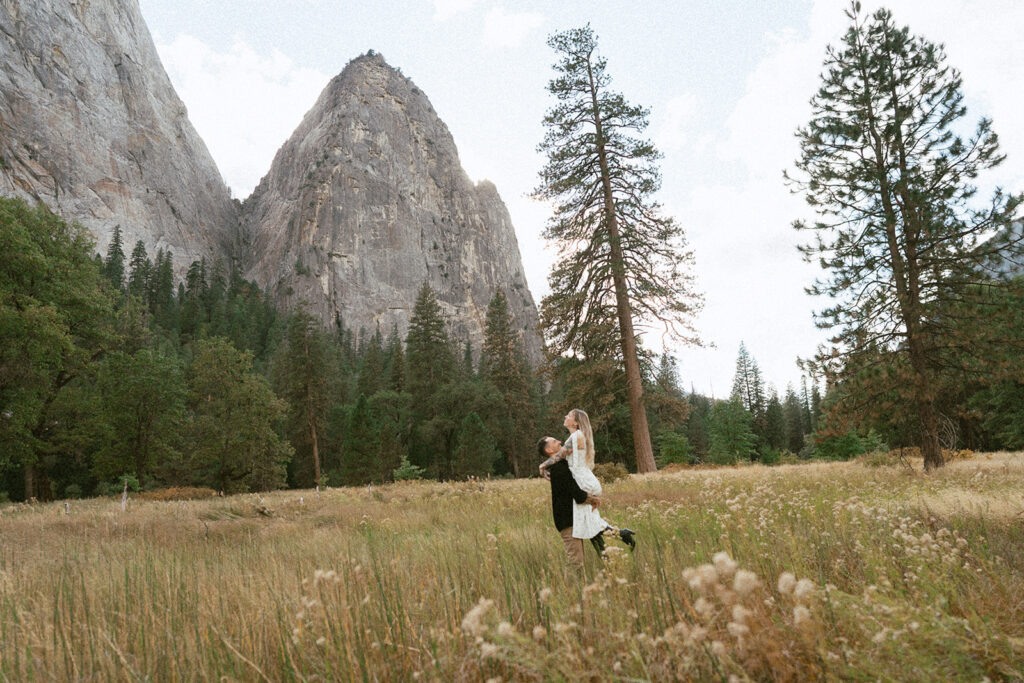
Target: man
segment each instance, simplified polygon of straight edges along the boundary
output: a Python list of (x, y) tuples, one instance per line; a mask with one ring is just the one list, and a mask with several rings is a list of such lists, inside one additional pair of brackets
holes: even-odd
[[(600, 497), (589, 495), (578, 486), (570, 471), (566, 460), (562, 459), (551, 465), (547, 469), (551, 487), (552, 509), (555, 526), (562, 538), (568, 562), (577, 572), (583, 573), (583, 539), (573, 538), (573, 501), (580, 504), (588, 503), (597, 508), (600, 504)], [(561, 447), (561, 442), (551, 437), (543, 437), (538, 444), (538, 452), (543, 459), (557, 454)]]

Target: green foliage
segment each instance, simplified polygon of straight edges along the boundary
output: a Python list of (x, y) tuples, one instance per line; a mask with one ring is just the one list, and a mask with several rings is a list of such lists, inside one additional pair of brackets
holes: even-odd
[(344, 440), (342, 445), (341, 468), (342, 484), (347, 485), (364, 485), (382, 480), (385, 472), (390, 472), (393, 468), (385, 470), (381, 462), (381, 444), (379, 439), (380, 431), (376, 421), (370, 410), (367, 398), (363, 395), (359, 395), (348, 417)]
[(393, 470), (392, 476), (395, 481), (400, 481), (417, 480), (422, 478), (424, 474), (424, 470), (412, 464), (409, 460), (407, 456), (402, 456), (399, 466)]
[(686, 435), (673, 431), (666, 431), (658, 434), (655, 440), (659, 450), (659, 456), (657, 462), (659, 468), (675, 463), (682, 464), (689, 464), (695, 461)]
[[(77, 426), (56, 420), (51, 416), (65, 394), (74, 389), (114, 343), (115, 299), (91, 255), (93, 242), (81, 225), (65, 223), (41, 204), (33, 209), (21, 200), (0, 198), (0, 329), (0, 454), (0, 469), (14, 467), (30, 468), (25, 481), (30, 481), (41, 456), (47, 455), (47, 462), (57, 468), (63, 449), (54, 446)], [(52, 496), (44, 478), (39, 490), (27, 490), (25, 496)]]
[(811, 99), (812, 115), (808, 125), (797, 132), (802, 151), (791, 182), (820, 216), (812, 225), (797, 220), (795, 228), (814, 232), (814, 239), (801, 249), (809, 261), (817, 261), (828, 275), (807, 291), (833, 300), (818, 316), (818, 325), (834, 329), (832, 344), (822, 348), (814, 364), (830, 377), (849, 386), (842, 397), (853, 405), (835, 406), (856, 420), (912, 416), (928, 468), (943, 464), (939, 444), (939, 387), (942, 369), (978, 370), (964, 359), (999, 356), (1011, 345), (1019, 358), (1024, 348), (1024, 334), (983, 344), (966, 332), (1012, 315), (1009, 306), (962, 306), (955, 302), (977, 298), (978, 283), (989, 282), (999, 289), (1008, 283), (1002, 264), (1021, 261), (1024, 245), (1019, 232), (1010, 228), (1024, 197), (996, 190), (989, 202), (976, 202), (975, 177), (1003, 162), (990, 119), (981, 119), (969, 139), (961, 139), (966, 111), (960, 74), (947, 64), (943, 48), (895, 24), (891, 13), (884, 8), (863, 19), (857, 2), (847, 13), (851, 22), (839, 46), (828, 47), (820, 91)]
[(815, 453), (817, 457), (832, 460), (848, 460), (865, 453), (864, 442), (853, 429), (843, 434), (821, 437), (814, 440)]
[(152, 480), (158, 468), (173, 480), (182, 476), (180, 470), (174, 474), (167, 471), (180, 461), (181, 431), (184, 425), (186, 388), (183, 373), (177, 359), (145, 347), (133, 354), (116, 352), (105, 358), (96, 385), (103, 405), (102, 423), (105, 428), (104, 442), (94, 457), (93, 473), (99, 480), (107, 480), (122, 472), (132, 472), (142, 483)]
[(490, 474), (493, 462), (500, 456), (492, 435), (476, 412), (471, 412), (462, 421), (456, 435), (452, 471), (452, 479), (464, 479), (469, 476), (483, 477)]
[(278, 488), (284, 484), (285, 468), (293, 453), (291, 445), (280, 439), (273, 427), (284, 416), (286, 404), (275, 397), (266, 379), (252, 372), (252, 352), (236, 350), (226, 338), (213, 338), (198, 342), (189, 376), (189, 403), (194, 415), (191, 431), (192, 461), (199, 480), (212, 483), (217, 489), (229, 492)]
[(284, 341), (273, 360), (271, 372), (277, 394), (287, 404), (286, 431), (295, 450), (304, 461), (309, 463), (309, 476), (300, 480), (304, 486), (313, 486), (321, 474), (321, 449), (330, 405), (336, 394), (330, 380), (336, 376), (336, 357), (327, 336), (321, 328), (320, 321), (304, 310), (298, 310), (290, 316)]
[(495, 440), (509, 471), (518, 476), (523, 476), (530, 472), (533, 456), (531, 448), (536, 427), (535, 408), (531, 399), (529, 381), (529, 367), (526, 360), (521, 337), (512, 329), (512, 319), (508, 309), (507, 299), (502, 291), (498, 290), (489, 303), (485, 327), (485, 335), (479, 374), (497, 390), (500, 406), (495, 421)]
[(756, 454), (756, 437), (752, 430), (753, 418), (738, 399), (732, 399), (728, 401), (717, 401), (712, 408), (709, 430), (710, 434), (710, 442), (709, 461), (720, 464), (729, 464), (752, 459)]

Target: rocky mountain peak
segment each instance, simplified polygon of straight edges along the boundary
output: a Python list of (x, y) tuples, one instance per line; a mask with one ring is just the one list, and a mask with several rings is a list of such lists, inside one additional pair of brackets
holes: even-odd
[(463, 171), (451, 133), (436, 113), (424, 92), (377, 54), (366, 54), (350, 62), (327, 86), (289, 140), (280, 148), (267, 174), (243, 207), (243, 231), (252, 248), (249, 276), (269, 288), (285, 306), (308, 306), (327, 322), (338, 320), (355, 329), (390, 329), (394, 323), (404, 335), (418, 288), (426, 281), (433, 287), (451, 323), (453, 334), (481, 347), (487, 304), (499, 287), (504, 290), (532, 361), (539, 362), (542, 351), (535, 306), (526, 284), (514, 231), (507, 211), (492, 182), (473, 183)]

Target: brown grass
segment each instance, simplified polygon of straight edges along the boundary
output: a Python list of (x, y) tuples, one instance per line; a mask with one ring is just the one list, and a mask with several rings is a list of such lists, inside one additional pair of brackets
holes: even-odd
[(602, 562), (588, 549), (586, 577), (580, 582), (566, 570), (560, 542), (551, 524), (547, 484), (541, 480), (459, 483), (410, 482), (383, 487), (284, 492), (184, 501), (132, 499), (125, 514), (111, 498), (72, 502), (69, 516), (61, 503), (0, 508), (0, 680), (487, 680), (730, 680), (945, 680), (1020, 679), (1024, 654), (1024, 536), (1017, 513), (1024, 502), (1024, 457), (1002, 452), (959, 460), (928, 476), (916, 467), (829, 463), (692, 470), (633, 477), (606, 485), (605, 516), (639, 531), (640, 546), (634, 555), (614, 549)]

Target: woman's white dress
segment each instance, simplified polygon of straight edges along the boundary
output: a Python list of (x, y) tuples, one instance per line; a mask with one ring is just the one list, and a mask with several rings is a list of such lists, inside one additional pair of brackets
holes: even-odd
[[(590, 469), (586, 466), (585, 449), (580, 446), (584, 443), (582, 432), (576, 430), (569, 438), (568, 444), (572, 447), (567, 459), (570, 471), (578, 486), (589, 494), (600, 495), (602, 491), (600, 482)], [(598, 511), (591, 505), (586, 503), (580, 504), (573, 501), (573, 538), (589, 539), (602, 532), (608, 525), (601, 517)]]

